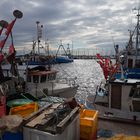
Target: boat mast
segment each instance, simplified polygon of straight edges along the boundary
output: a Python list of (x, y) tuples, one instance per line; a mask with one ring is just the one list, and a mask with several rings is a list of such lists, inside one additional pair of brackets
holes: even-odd
[(136, 60), (137, 58), (138, 52), (140, 40), (140, 35), (139, 37), (140, 33), (140, 23), (139, 25), (140, 19), (140, 0), (138, 2), (138, 9), (136, 9), (137, 11), (137, 19), (136, 32)]
[(139, 13), (140, 9), (138, 8), (137, 20), (136, 33), (136, 57), (137, 57), (139, 45), (139, 35), (140, 31), (139, 33), (139, 27), (140, 25), (139, 24), (140, 12)]
[(49, 44), (48, 39), (46, 43), (45, 41), (45, 45), (48, 45), (46, 46), (45, 47), (45, 51), (47, 46), (47, 51), (48, 63), (48, 70), (51, 70), (51, 65), (50, 58), (51, 60), (49, 48)]
[(38, 35), (39, 29), (39, 23), (41, 22), (38, 21), (36, 22), (37, 26), (37, 37), (38, 49), (38, 53), (40, 53), (39, 46), (39, 41), (40, 43), (39, 38), (39, 33)]
[(38, 50), (38, 54), (40, 54), (40, 38), (42, 38), (42, 31), (43, 25), (39, 26), (39, 23), (41, 22), (37, 21), (36, 20), (37, 28), (37, 36)]

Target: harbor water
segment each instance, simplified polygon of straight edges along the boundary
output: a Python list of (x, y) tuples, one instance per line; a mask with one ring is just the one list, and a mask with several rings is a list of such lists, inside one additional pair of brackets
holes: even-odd
[(75, 96), (77, 100), (79, 100), (84, 103), (87, 97), (87, 96), (94, 95), (96, 90), (96, 87), (102, 82), (100, 81), (104, 81), (104, 78), (102, 70), (100, 66), (96, 61), (97, 60), (92, 59), (88, 60), (82, 59), (77, 59), (73, 61), (75, 62), (64, 64), (59, 64), (52, 66), (55, 68), (59, 71), (58, 74), (58, 75), (60, 78), (71, 79), (75, 80), (75, 83), (79, 86), (77, 92), (76, 96)]

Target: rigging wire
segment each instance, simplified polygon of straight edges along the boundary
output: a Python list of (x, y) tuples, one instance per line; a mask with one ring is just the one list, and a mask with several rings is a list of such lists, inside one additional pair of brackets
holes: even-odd
[(63, 74), (67, 76), (68, 77), (64, 79), (67, 81), (69, 81), (70, 84), (70, 81), (74, 82), (74, 85), (78, 85), (76, 82), (77, 77), (76, 76), (72, 78), (71, 79), (71, 75), (66, 72), (62, 67), (61, 64), (58, 64), (58, 65), (62, 72), (63, 70)]

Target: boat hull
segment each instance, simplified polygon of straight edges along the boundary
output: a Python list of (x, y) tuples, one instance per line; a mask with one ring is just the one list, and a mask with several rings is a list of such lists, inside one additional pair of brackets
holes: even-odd
[(140, 112), (133, 112), (123, 111), (116, 109), (111, 108), (102, 106), (100, 105), (95, 104), (94, 107), (95, 105), (95, 109), (99, 111), (99, 118), (109, 120), (121, 122), (123, 122), (135, 124), (140, 124)]
[(98, 129), (101, 130), (106, 130), (107, 133), (107, 129), (110, 133), (110, 131), (114, 134), (122, 134), (136, 136), (140, 136), (140, 132), (139, 129), (140, 131), (140, 126), (135, 124), (125, 123), (113, 121), (105, 119), (103, 119), (99, 118), (98, 123)]
[(32, 84), (28, 83), (28, 90), (32, 95), (36, 97), (49, 96), (55, 96), (59, 97), (68, 98), (74, 97), (77, 92), (77, 90), (78, 86), (70, 86), (67, 84), (59, 83), (47, 82), (49, 83), (41, 84), (35, 85), (37, 84)]

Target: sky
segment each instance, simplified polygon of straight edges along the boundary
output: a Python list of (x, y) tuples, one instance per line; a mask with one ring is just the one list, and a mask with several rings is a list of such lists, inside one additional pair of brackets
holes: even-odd
[(22, 52), (22, 51), (26, 52), (32, 48), (32, 41), (37, 39), (37, 26), (36, 21), (39, 21), (41, 23), (38, 25), (43, 25), (42, 32), (42, 40), (48, 40), (52, 50), (53, 49), (57, 49), (61, 39), (65, 47), (67, 44), (74, 49), (79, 49), (83, 48), (85, 50), (98, 50), (107, 51), (111, 52), (114, 48), (113, 49), (114, 44), (119, 44), (120, 47), (124, 47), (129, 37), (128, 29), (132, 29), (136, 21), (136, 14), (134, 10), (135, 7), (138, 8), (138, 0), (77, 0), (0, 0), (0, 20), (5, 20), (10, 23), (14, 18), (13, 14), (12, 14), (14, 10), (19, 10), (23, 12), (23, 18), (17, 20), (14, 26), (13, 31), (14, 41), (15, 47), (18, 51)]

